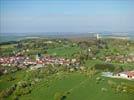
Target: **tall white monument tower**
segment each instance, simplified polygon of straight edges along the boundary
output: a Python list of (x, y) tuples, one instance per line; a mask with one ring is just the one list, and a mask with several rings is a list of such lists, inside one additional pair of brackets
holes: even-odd
[(97, 41), (98, 40), (101, 38), (97, 32), (96, 39), (97, 37)]

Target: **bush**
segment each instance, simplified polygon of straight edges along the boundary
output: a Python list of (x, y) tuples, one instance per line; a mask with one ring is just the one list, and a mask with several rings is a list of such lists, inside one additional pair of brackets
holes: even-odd
[(27, 87), (31, 85), (31, 83), (26, 81), (22, 81), (20, 82), (19, 82), (17, 86), (21, 88), (23, 88)]
[(121, 85), (117, 85), (116, 90), (116, 92), (122, 92), (123, 90), (122, 86)]
[(8, 76), (7, 79), (7, 81), (11, 81), (15, 80), (15, 77), (11, 76)]
[(2, 90), (0, 93), (0, 97), (2, 98), (10, 96), (14, 91), (16, 87), (16, 85), (12, 85), (12, 86), (6, 89), (7, 90)]
[(96, 64), (94, 67), (95, 69), (104, 71), (108, 70), (109, 71), (114, 71), (115, 67), (114, 65), (105, 63), (103, 64)]
[(55, 92), (54, 99), (55, 100), (65, 100), (67, 96), (65, 95), (67, 94), (63, 93), (57, 92), (56, 94)]
[(2, 98), (9, 97), (7, 96), (11, 95), (12, 91), (8, 90), (10, 89), (5, 89), (7, 90), (3, 90), (0, 94), (0, 97)]
[(108, 80), (108, 84), (113, 88), (116, 88), (116, 83), (114, 81)]
[(0, 93), (0, 98), (4, 98), (8, 96), (7, 92), (4, 90), (3, 89)]
[(97, 81), (101, 81), (101, 78), (99, 77), (96, 78)]
[(13, 98), (13, 100), (19, 100), (19, 97), (15, 95)]
[(102, 93), (103, 92), (107, 92), (107, 89), (105, 88), (101, 88)]
[(126, 84), (123, 86), (123, 90), (127, 93), (130, 94), (134, 94), (134, 85), (130, 84)]
[(115, 75), (117, 73), (123, 72), (124, 69), (121, 67), (115, 67), (114, 71)]
[(15, 90), (17, 85), (15, 84), (13, 84), (10, 88), (10, 89)]
[(15, 91), (15, 95), (18, 96), (29, 94), (31, 91), (31, 83), (30, 83), (26, 81), (22, 81), (20, 82), (19, 82), (17, 86)]
[(17, 96), (20, 96), (25, 95), (31, 93), (31, 88), (30, 87), (27, 87), (23, 88), (17, 88), (15, 92), (16, 97)]

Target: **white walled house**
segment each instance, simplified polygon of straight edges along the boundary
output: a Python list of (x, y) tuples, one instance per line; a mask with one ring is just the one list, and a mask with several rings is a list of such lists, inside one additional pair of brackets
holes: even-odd
[(115, 74), (114, 74), (111, 72), (102, 72), (102, 76), (114, 78), (120, 78), (132, 80), (134, 79), (134, 71), (125, 71), (127, 72), (123, 72)]
[(117, 76), (121, 78), (134, 79), (134, 71), (125, 71), (127, 72), (122, 72), (117, 74)]
[(128, 74), (127, 76), (126, 72), (121, 72), (123, 73), (118, 73), (117, 76), (120, 77), (124, 78), (128, 78)]

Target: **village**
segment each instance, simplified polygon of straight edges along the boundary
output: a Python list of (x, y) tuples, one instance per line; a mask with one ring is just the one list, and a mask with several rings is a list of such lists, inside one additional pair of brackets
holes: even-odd
[(4, 67), (5, 66), (9, 66), (21, 68), (24, 69), (22, 68), (31, 67), (29, 68), (34, 69), (42, 67), (46, 65), (51, 65), (49, 64), (53, 65), (57, 64), (58, 65), (65, 65), (63, 66), (76, 65), (77, 67), (79, 66), (79, 62), (77, 61), (75, 60), (77, 59), (66, 59), (62, 57), (54, 57), (49, 55), (43, 56), (40, 55), (40, 54), (37, 54), (36, 56), (35, 54), (35, 58), (37, 59), (33, 60), (28, 57), (27, 57), (20, 55), (8, 57), (0, 57), (0, 65)]
[(111, 61), (122, 63), (134, 63), (134, 55), (128, 55), (126, 56), (122, 55), (118, 55), (116, 56), (112, 55), (110, 56), (106, 56), (105, 58), (105, 62), (113, 62)]
[[(56, 57), (48, 55), (42, 56), (40, 55), (42, 54), (38, 54), (36, 55), (35, 56), (35, 60), (33, 60), (28, 57), (20, 55), (17, 55), (9, 57), (0, 57), (0, 65), (4, 67), (4, 66), (15, 67), (23, 69), (24, 68), (31, 68), (29, 69), (33, 70), (43, 67), (47, 67), (47, 65), (62, 65), (68, 67), (71, 65), (72, 66), (75, 68), (79, 68), (83, 70), (85, 68), (80, 67), (80, 63), (75, 59), (66, 59), (62, 57)], [(112, 72), (102, 72), (102, 76), (114, 78), (121, 78), (125, 79), (132, 80), (134, 79), (134, 72), (133, 70), (131, 71), (125, 71), (117, 73), (116, 74)], [(106, 57), (106, 62), (108, 62), (112, 60), (108, 57)], [(7, 71), (8, 70), (4, 70), (3, 74), (4, 72), (6, 75)], [(132, 60), (133, 62), (133, 57)]]

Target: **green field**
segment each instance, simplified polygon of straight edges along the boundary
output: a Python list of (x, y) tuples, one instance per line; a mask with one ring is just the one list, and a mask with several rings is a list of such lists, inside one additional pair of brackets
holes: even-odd
[[(126, 63), (127, 64), (117, 63), (109, 63), (116, 67), (121, 67), (125, 70), (133, 70), (134, 63), (130, 64)], [(97, 64), (104, 64), (105, 62), (97, 59), (95, 60), (89, 60), (85, 61), (85, 66), (88, 67), (93, 67)]]
[[(114, 97), (114, 100), (133, 100), (133, 96), (134, 97), (132, 94), (118, 93), (115, 92), (115, 91), (110, 88), (107, 82), (109, 80), (113, 80), (115, 79), (110, 79), (104, 78), (104, 81), (103, 81), (98, 84), (97, 85), (95, 77), (90, 79), (82, 74), (78, 73), (73, 73), (68, 75), (67, 75), (59, 80), (52, 79), (48, 85), (48, 87), (45, 86), (45, 82), (43, 82), (40, 84), (34, 87), (34, 89), (30, 95), (25, 96), (20, 99), (23, 100), (27, 100), (25, 99), (34, 100), (43, 100), (41, 99), (50, 100), (54, 100), (56, 94), (62, 95), (66, 95), (66, 100), (85, 100), (113, 100)], [(123, 80), (115, 80), (118, 82), (127, 82), (131, 84), (133, 84), (134, 83), (129, 81)], [(102, 92), (101, 90), (102, 88), (106, 88), (107, 90), (107, 92)], [(69, 92), (68, 94), (66, 93)]]
[[(22, 96), (19, 97), (20, 100), (84, 100), (114, 100), (133, 100), (134, 96), (133, 94), (129, 94), (120, 92), (118, 93), (113, 89), (109, 86), (108, 82), (109, 80), (114, 81), (118, 84), (123, 83), (128, 83), (131, 85), (133, 85), (134, 81), (125, 80), (119, 79), (113, 79), (102, 77), (99, 74), (94, 76), (95, 77), (90, 78), (84, 74), (79, 72), (68, 73), (60, 72), (49, 77), (49, 80), (45, 81), (47, 80), (44, 79), (33, 87), (32, 88), (32, 92), (29, 94)], [(3, 85), (1, 84), (5, 84), (2, 81), (4, 77), (1, 79), (0, 86), (1, 86), (0, 88), (6, 88), (11, 85), (11, 83), (9, 84), (5, 82), (7, 84)], [(21, 76), (17, 76), (17, 80), (12, 82), (13, 83), (17, 82), (20, 78), (24, 77), (24, 72), (21, 72)], [(97, 82), (97, 77), (101, 78), (101, 82), (100, 80), (98, 84)], [(12, 95), (6, 100), (11, 100), (13, 97), (13, 95)], [(62, 97), (62, 96), (66, 96), (65, 97), (64, 99), (58, 99)], [(106, 91), (102, 91), (103, 88), (107, 90)], [(18, 73), (15, 74), (18, 75)]]
[(67, 46), (68, 47), (60, 47), (52, 49), (48, 49), (48, 54), (55, 55), (57, 56), (70, 58), (72, 55), (72, 54), (77, 52), (80, 51), (80, 48), (76, 46), (75, 47), (71, 47)]

